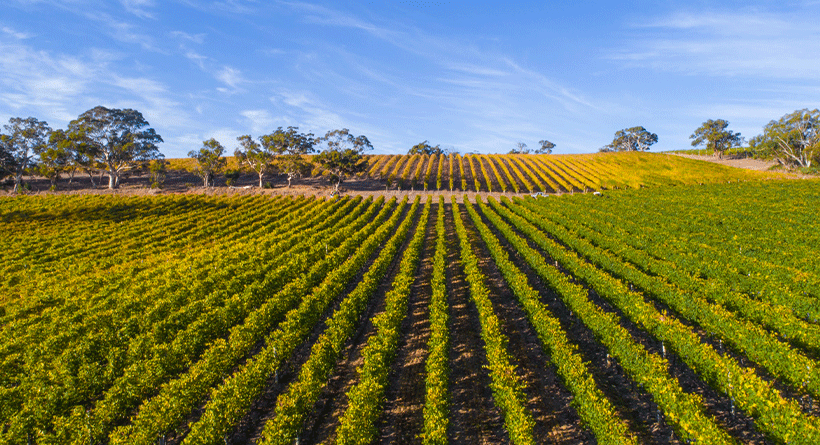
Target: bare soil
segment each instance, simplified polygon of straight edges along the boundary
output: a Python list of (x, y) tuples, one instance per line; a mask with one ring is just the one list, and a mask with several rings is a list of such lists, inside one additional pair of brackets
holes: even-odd
[[(765, 437), (758, 431), (752, 418), (737, 408), (733, 410), (731, 400), (726, 396), (715, 391), (705, 382), (681, 359), (669, 348), (665, 348), (661, 342), (629, 320), (620, 310), (612, 305), (584, 283), (580, 282), (587, 289), (590, 300), (603, 310), (617, 316), (621, 326), (628, 330), (636, 342), (641, 344), (648, 352), (659, 355), (663, 355), (667, 358), (670, 375), (678, 381), (684, 391), (696, 394), (702, 398), (705, 412), (713, 417), (730, 434), (744, 443), (761, 444), (769, 443)], [(662, 417), (657, 417), (657, 407), (649, 395), (634, 414), (642, 420), (646, 432), (652, 436), (652, 443), (679, 443)], [(677, 319), (700, 335), (704, 342), (710, 343), (708, 334), (684, 319)], [(666, 310), (671, 317), (677, 315), (670, 308), (656, 301), (650, 301), (660, 310)], [(632, 390), (643, 392), (643, 388), (636, 388), (631, 379)], [(603, 390), (610, 396), (611, 386), (607, 385)], [(554, 261), (536, 246), (532, 246), (543, 254), (550, 261)], [(582, 351), (586, 353), (588, 348), (582, 347)], [(572, 339), (579, 338), (573, 334)], [(569, 276), (569, 272), (563, 271)]]
[(503, 419), (500, 412), (494, 404), (487, 367), (488, 363), (483, 350), (478, 315), (474, 305), (469, 302), (469, 291), (461, 263), (452, 212), (446, 212), (445, 226), (447, 231), (447, 288), (449, 304), (451, 345), (450, 358), (451, 373), (450, 378), (450, 429), (448, 433), (449, 442), (455, 444), (508, 444), (509, 440), (503, 426)]
[[(471, 233), (473, 244), (478, 250), (482, 272), (486, 278), (495, 311), (501, 323), (504, 335), (509, 339), (508, 349), (522, 378), (527, 399), (527, 407), (536, 422), (534, 433), (536, 440), (540, 443), (553, 443), (580, 444), (595, 443), (594, 437), (586, 430), (582, 428), (580, 419), (571, 404), (573, 396), (563, 385), (543, 348), (524, 311), (519, 305), (513, 292), (506, 284), (501, 273), (485, 245), (477, 233)], [(467, 226), (473, 226), (468, 217)]]
[[(358, 381), (358, 375), (357, 368), (364, 362), (361, 354), (369, 339), (376, 331), (373, 321), (374, 317), (385, 310), (385, 297), (392, 287), (392, 282), (399, 270), (399, 263), (412, 237), (410, 233), (388, 268), (374, 295), (371, 296), (368, 306), (363, 313), (359, 327), (345, 346), (327, 384), (324, 388), (312, 412), (305, 421), (303, 431), (299, 439), (299, 443), (328, 443), (333, 442), (336, 428), (347, 407), (348, 400), (346, 394), (351, 387)], [(408, 213), (408, 217), (417, 217)]]
[[(709, 155), (700, 155), (677, 153), (670, 153), (672, 155), (715, 163), (732, 167), (751, 170), (766, 171), (773, 169), (779, 165), (776, 161), (769, 161), (745, 157), (740, 155), (728, 155), (721, 158)], [(817, 176), (806, 175), (798, 172), (782, 169), (777, 170), (789, 176), (802, 179), (809, 178), (814, 178)]]
[(401, 336), (385, 395), (384, 411), (378, 425), (381, 435), (380, 442), (394, 444), (416, 443), (417, 439), (423, 428), (423, 409), (425, 402), (426, 389), (424, 376), (426, 359), (428, 354), (427, 345), (430, 336), (429, 315), (429, 307), (432, 291), (430, 285), (433, 267), (432, 262), (436, 239), (435, 220), (438, 204), (431, 205), (430, 219), (427, 223), (425, 240), (419, 266), (408, 301), (408, 314), (401, 326)]

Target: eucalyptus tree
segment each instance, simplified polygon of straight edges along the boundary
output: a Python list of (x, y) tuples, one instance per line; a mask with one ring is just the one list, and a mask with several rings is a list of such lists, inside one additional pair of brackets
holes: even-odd
[(755, 137), (750, 141), (750, 147), (765, 156), (773, 157), (783, 164), (790, 164), (808, 168), (815, 162), (820, 162), (820, 110), (801, 109), (785, 115), (776, 121), (772, 120), (764, 128), (763, 134)]
[(119, 188), (122, 172), (142, 166), (152, 160), (163, 158), (156, 144), (163, 141), (139, 111), (131, 109), (110, 109), (102, 106), (98, 106), (85, 112), (68, 124), (69, 139), (85, 144), (85, 154), (90, 164), (99, 166), (109, 175), (109, 189)]
[(84, 136), (81, 132), (72, 132), (59, 129), (52, 132), (49, 139), (49, 144), (54, 147), (66, 153), (68, 157), (64, 169), (69, 175), (69, 183), (72, 183), (75, 175), (78, 170), (85, 172), (89, 176), (92, 187), (97, 187), (94, 177), (94, 173), (104, 169), (104, 165), (98, 162), (95, 156), (96, 149)]
[(0, 160), (14, 177), (14, 193), (18, 192), (22, 184), (22, 178), (27, 169), (32, 166), (36, 157), (48, 147), (48, 140), (51, 129), (46, 122), (32, 117), (24, 118), (14, 117), (9, 119), (9, 124), (3, 126), (7, 134), (0, 134), (0, 145), (3, 153)]
[(53, 132), (45, 149), (39, 153), (39, 157), (36, 169), (39, 175), (49, 179), (52, 189), (56, 188), (57, 182), (63, 172), (71, 172), (73, 178), (73, 173), (77, 169), (72, 165), (73, 155), (69, 146), (61, 143), (64, 133), (61, 129)]
[(196, 160), (197, 163), (191, 171), (202, 178), (204, 187), (214, 186), (214, 176), (219, 173), (226, 167), (227, 163), (226, 158), (223, 157), (224, 152), (224, 148), (216, 139), (212, 138), (203, 142), (203, 146), (198, 150), (191, 150), (187, 155)]
[(290, 188), (292, 180), (297, 177), (309, 174), (312, 167), (312, 163), (305, 156), (314, 152), (314, 135), (311, 133), (303, 134), (298, 132), (298, 127), (293, 127), (289, 126), (286, 131), (280, 126), (272, 133), (268, 135), (264, 135), (259, 138), (263, 149), (274, 154), (275, 165), (276, 169), (279, 173), (287, 175), (288, 188)]
[(735, 133), (726, 129), (730, 123), (722, 119), (713, 120), (709, 119), (700, 126), (689, 138), (693, 140), (691, 144), (693, 146), (706, 145), (707, 149), (712, 151), (717, 154), (719, 158), (723, 157), (724, 152), (733, 147), (738, 147), (743, 144), (743, 139), (739, 133)]
[(644, 151), (648, 150), (650, 146), (657, 142), (658, 138), (657, 134), (651, 133), (641, 126), (637, 126), (617, 131), (612, 142), (599, 150), (603, 152), (616, 151)]
[(372, 145), (365, 135), (353, 136), (348, 129), (338, 129), (327, 132), (325, 136), (316, 139), (316, 145), (325, 145), (324, 149), (316, 156), (315, 161), (325, 169), (330, 180), (335, 183), (335, 191), (338, 191), (339, 186), (345, 178), (362, 172), (367, 169), (367, 163), (364, 157), (364, 151), (373, 149)]
[(263, 187), (263, 181), (264, 175), (275, 173), (274, 162), (276, 154), (270, 150), (270, 147), (265, 147), (254, 141), (250, 135), (244, 135), (237, 138), (241, 146), (235, 150), (234, 155), (241, 166), (246, 166), (252, 170), (258, 175), (259, 183), (259, 188)]
[(551, 154), (553, 149), (555, 146), (555, 144), (547, 140), (542, 140), (538, 142), (540, 146), (535, 152), (537, 154)]
[(441, 145), (431, 146), (426, 140), (411, 147), (407, 154), (410, 155), (420, 154), (423, 155), (436, 155), (443, 154), (444, 150), (439, 146)]
[(510, 150), (508, 154), (529, 154), (530, 152), (526, 143), (522, 142), (516, 142), (516, 147), (511, 150)]

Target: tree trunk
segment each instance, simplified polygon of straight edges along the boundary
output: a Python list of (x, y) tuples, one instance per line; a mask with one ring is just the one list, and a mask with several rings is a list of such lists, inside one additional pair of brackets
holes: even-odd
[(20, 189), (22, 181), (22, 176), (23, 176), (21, 172), (19, 172), (15, 174), (15, 179), (13, 191), (14, 193), (18, 193)]
[(259, 173), (259, 188), (263, 188), (263, 174), (261, 173)]
[(94, 177), (91, 170), (86, 170), (86, 171), (89, 175), (91, 183), (93, 188), (94, 188), (98, 185), (94, 182)]
[(288, 183), (287, 188), (289, 189), (291, 186), (292, 175), (288, 175)]
[(111, 189), (115, 189), (117, 185), (116, 182), (115, 177), (113, 173), (109, 172), (109, 184), (108, 188)]

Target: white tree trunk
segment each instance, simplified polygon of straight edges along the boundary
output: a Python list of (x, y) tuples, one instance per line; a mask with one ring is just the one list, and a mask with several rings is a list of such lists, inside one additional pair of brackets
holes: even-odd
[(15, 175), (15, 181), (13, 191), (14, 193), (18, 193), (22, 183), (22, 172), (17, 172)]

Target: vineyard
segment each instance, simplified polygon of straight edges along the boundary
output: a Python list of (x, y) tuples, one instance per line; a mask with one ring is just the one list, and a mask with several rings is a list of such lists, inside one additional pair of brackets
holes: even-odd
[(747, 180), (780, 177), (779, 173), (743, 171), (705, 162), (661, 154), (637, 152), (621, 152), (578, 155), (459, 155), (377, 155), (369, 157), (366, 178), (383, 180), (386, 188), (405, 190), (432, 190), (516, 193), (566, 193), (651, 186), (707, 183), (736, 180)]
[(745, 181), (772, 174), (740, 171), (692, 161), (672, 156), (599, 156), (371, 156), (368, 174), (401, 189), (537, 192), (606, 191), (547, 197), (423, 197), (320, 197), (172, 195), (145, 196), (95, 195), (23, 196), (0, 199), (0, 444), (36, 444), (549, 443), (765, 443), (820, 444), (820, 190), (816, 181)]
[[(378, 183), (377, 189), (409, 191), (488, 192), (528, 194), (537, 193), (559, 194), (619, 189), (783, 178), (781, 173), (743, 170), (672, 155), (640, 152), (620, 152), (574, 155), (459, 155), (369, 155), (364, 173), (348, 183), (350, 190), (356, 191), (355, 180), (367, 180)], [(169, 168), (173, 170), (193, 169), (195, 162), (191, 159), (170, 159)], [(324, 173), (321, 167), (315, 165), (310, 177), (319, 178)], [(234, 157), (228, 157), (228, 168), (235, 169), (239, 167)], [(244, 183), (254, 184), (255, 175), (248, 175)], [(271, 181), (277, 175), (270, 175)]]

